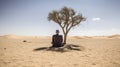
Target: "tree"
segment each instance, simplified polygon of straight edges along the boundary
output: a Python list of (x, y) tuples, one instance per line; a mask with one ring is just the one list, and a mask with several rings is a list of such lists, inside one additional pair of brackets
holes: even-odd
[(82, 20), (83, 21), (84, 21), (87, 19), (81, 15), (83, 14), (76, 14), (76, 13), (72, 8), (64, 7), (62, 8), (60, 9), (62, 10), (56, 11), (58, 10), (54, 10), (48, 14), (48, 20), (51, 21), (51, 20), (58, 24), (62, 29), (64, 36), (64, 42), (63, 40), (64, 44), (66, 44), (67, 36), (69, 32), (71, 29), (72, 28), (80, 24)]

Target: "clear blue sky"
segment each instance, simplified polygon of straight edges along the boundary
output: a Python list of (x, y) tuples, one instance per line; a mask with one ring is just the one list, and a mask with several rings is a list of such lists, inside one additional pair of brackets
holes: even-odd
[[(87, 19), (87, 21), (81, 23), (81, 24), (70, 31), (69, 35), (76, 35), (74, 36), (83, 35), (105, 35), (120, 34), (120, 0), (0, 0), (0, 35), (14, 34), (19, 35), (25, 35), (42, 36), (50, 36), (54, 33), (56, 29), (61, 29), (58, 25), (51, 21), (50, 23), (47, 19), (48, 13), (52, 11), (53, 10), (59, 10), (64, 6), (66, 6), (72, 8), (78, 13), (82, 13)], [(61, 33), (62, 35), (62, 32)]]

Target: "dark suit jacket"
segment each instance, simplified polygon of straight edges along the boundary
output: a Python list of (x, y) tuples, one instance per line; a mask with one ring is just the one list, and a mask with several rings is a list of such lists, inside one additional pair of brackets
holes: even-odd
[(53, 35), (52, 38), (52, 44), (61, 44), (63, 42), (63, 38), (62, 35), (55, 34), (57, 35)]

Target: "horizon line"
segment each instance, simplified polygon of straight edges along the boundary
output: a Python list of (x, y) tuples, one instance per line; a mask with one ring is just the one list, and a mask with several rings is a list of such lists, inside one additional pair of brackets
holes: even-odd
[[(39, 36), (37, 37), (42, 36), (44, 37), (45, 36), (50, 36), (51, 37), (53, 35), (24, 35), (12, 34), (0, 34), (0, 36)], [(112, 34), (110, 35), (67, 35), (70, 36), (111, 36), (116, 35), (120, 35), (120, 34)], [(63, 36), (64, 36), (64, 35), (63, 34)]]

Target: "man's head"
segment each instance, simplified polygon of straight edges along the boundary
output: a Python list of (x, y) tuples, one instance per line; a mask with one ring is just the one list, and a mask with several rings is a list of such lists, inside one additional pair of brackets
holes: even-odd
[(56, 30), (56, 34), (59, 34), (59, 30)]

